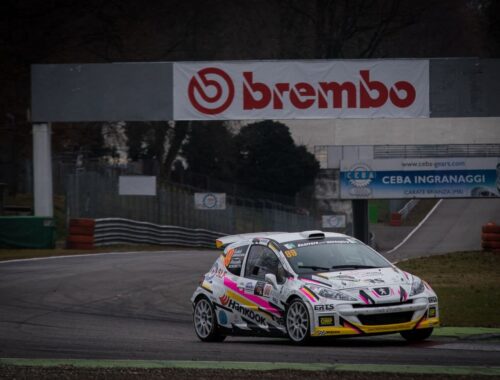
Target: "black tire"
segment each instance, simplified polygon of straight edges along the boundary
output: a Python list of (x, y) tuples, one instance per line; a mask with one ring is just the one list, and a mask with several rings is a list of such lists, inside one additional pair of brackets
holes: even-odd
[(310, 340), (310, 316), (306, 305), (299, 299), (294, 299), (289, 305), (286, 310), (285, 317), (285, 323), (289, 339), (296, 344), (302, 345), (307, 344)]
[(430, 337), (433, 331), (433, 328), (427, 328), (423, 329), (420, 329), (405, 331), (400, 332), (401, 336), (405, 339), (410, 342), (415, 342), (424, 340)]
[(196, 300), (193, 313), (193, 323), (196, 334), (200, 340), (207, 342), (221, 342), (225, 339), (225, 335), (220, 334), (217, 319), (213, 305), (206, 297), (202, 297)]

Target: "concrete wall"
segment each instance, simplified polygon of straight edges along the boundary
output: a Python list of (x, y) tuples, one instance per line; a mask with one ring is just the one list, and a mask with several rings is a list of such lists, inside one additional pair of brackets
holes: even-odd
[(454, 118), (404, 119), (340, 119), (324, 121), (294, 120), (284, 120), (283, 123), (289, 126), (296, 143), (304, 145), (311, 151), (318, 145), (381, 145), (388, 144), (401, 145), (424, 144), (500, 144), (500, 117), (477, 117), (465, 118)]

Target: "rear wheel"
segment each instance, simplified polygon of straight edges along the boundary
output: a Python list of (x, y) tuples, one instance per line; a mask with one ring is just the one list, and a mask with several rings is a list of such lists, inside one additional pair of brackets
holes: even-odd
[(217, 320), (213, 306), (207, 298), (204, 297), (197, 300), (195, 304), (194, 309), (193, 319), (195, 331), (200, 340), (208, 342), (222, 342), (226, 337), (218, 332), (218, 327)]
[(290, 339), (295, 343), (300, 344), (304, 344), (309, 341), (310, 337), (310, 320), (308, 311), (306, 306), (301, 300), (297, 299), (292, 301), (286, 311), (286, 316), (285, 316), (287, 332)]
[(406, 331), (403, 331), (400, 333), (402, 337), (408, 341), (412, 342), (421, 341), (426, 339), (431, 336), (432, 332), (433, 332), (433, 328), (427, 328), (423, 329), (419, 329)]

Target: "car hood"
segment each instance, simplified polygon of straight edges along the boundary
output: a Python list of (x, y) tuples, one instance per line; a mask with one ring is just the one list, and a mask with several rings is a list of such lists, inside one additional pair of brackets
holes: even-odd
[(316, 273), (309, 275), (301, 275), (300, 277), (305, 281), (317, 282), (319, 285), (324, 284), (329, 285), (333, 288), (338, 290), (347, 289), (373, 287), (379, 286), (410, 285), (412, 280), (411, 275), (394, 267), (388, 267), (386, 268), (360, 269), (358, 270), (346, 270), (331, 272)]

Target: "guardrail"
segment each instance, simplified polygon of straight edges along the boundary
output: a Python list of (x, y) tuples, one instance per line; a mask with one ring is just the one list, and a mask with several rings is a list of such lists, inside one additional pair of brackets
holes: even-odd
[(167, 225), (161, 225), (122, 218), (100, 218), (98, 219), (72, 219), (70, 222), (70, 232), (67, 244), (68, 248), (79, 249), (91, 249), (97, 246), (101, 246), (117, 244), (141, 244), (174, 245), (190, 247), (199, 247), (214, 248), (216, 239), (227, 234), (220, 232), (212, 231), (204, 229), (196, 229)]
[(203, 247), (214, 248), (216, 238), (227, 235), (223, 233), (202, 229), (194, 229), (182, 227), (166, 225), (159, 225), (147, 222), (143, 222), (120, 218), (102, 218), (96, 220), (94, 232), (94, 245), (97, 246), (126, 243), (130, 243), (168, 245), (176, 245), (192, 247)]

